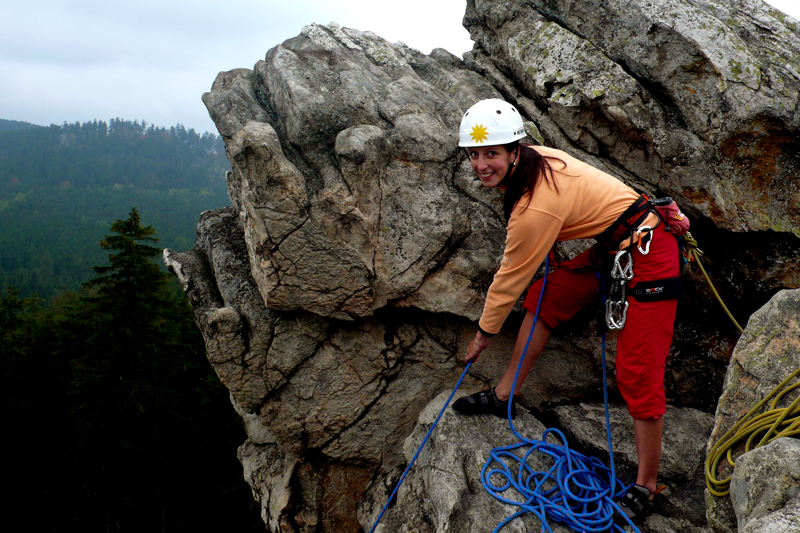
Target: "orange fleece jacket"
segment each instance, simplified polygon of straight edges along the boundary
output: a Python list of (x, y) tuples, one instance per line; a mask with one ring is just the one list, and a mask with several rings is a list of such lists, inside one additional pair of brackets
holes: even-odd
[(561, 159), (565, 164), (549, 159), (558, 191), (539, 177), (532, 196), (523, 197), (514, 207), (508, 223), (505, 250), (501, 264), (488, 291), (479, 326), (485, 332), (492, 334), (498, 333), (509, 313), (556, 241), (595, 237), (612, 224), (639, 196), (635, 191), (614, 177), (579, 160), (562, 151), (537, 145), (534, 149), (542, 155)]

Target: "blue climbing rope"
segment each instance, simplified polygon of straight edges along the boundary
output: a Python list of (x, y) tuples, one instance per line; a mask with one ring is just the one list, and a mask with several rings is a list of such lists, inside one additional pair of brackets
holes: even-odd
[[(513, 393), (508, 403), (507, 417), (511, 430), (520, 441), (515, 444), (494, 448), (481, 471), (482, 483), (489, 494), (501, 502), (520, 508), (501, 522), (491, 533), (496, 533), (513, 520), (528, 513), (534, 514), (541, 521), (541, 532), (553, 533), (547, 521), (559, 523), (578, 531), (588, 533), (613, 531), (622, 533), (623, 529), (612, 521), (615, 510), (624, 516), (613, 499), (622, 496), (631, 486), (625, 486), (615, 476), (607, 390), (606, 342), (605, 333), (602, 338), (602, 362), (605, 415), (610, 461), (610, 468), (594, 457), (588, 457), (570, 449), (564, 434), (555, 428), (545, 429), (541, 440), (529, 439), (521, 435), (514, 426), (511, 416)], [(454, 388), (395, 487), (370, 531), (374, 532), (412, 467), (471, 367), (474, 360), (468, 363)], [(512, 391), (516, 390), (517, 380), (537, 322), (547, 280), (549, 256), (545, 263), (545, 274), (532, 325), (513, 380)], [(526, 461), (536, 452), (549, 456), (554, 464), (546, 471), (534, 471)], [(508, 498), (502, 495), (512, 488), (516, 491), (516, 499)], [(633, 532), (642, 533), (627, 517), (626, 522), (633, 527)], [(560, 443), (548, 443), (549, 435), (554, 436)], [(526, 449), (522, 455), (514, 451)], [(500, 484), (494, 482), (499, 478)]]
[(468, 372), (474, 360), (467, 364), (462, 374), (437, 417), (428, 431), (418, 449), (406, 468), (392, 493), (388, 499), (376, 521), (370, 530), (370, 533), (374, 532), (379, 523), (399, 489), (414, 463), (417, 459), (439, 421)]
[[(505, 519), (492, 532), (496, 533), (513, 520), (530, 512), (541, 522), (541, 532), (553, 533), (548, 521), (562, 524), (578, 532), (624, 531), (614, 521), (615, 510), (622, 514), (614, 499), (623, 495), (631, 487), (623, 485), (615, 476), (606, 379), (605, 338), (603, 334), (602, 353), (603, 383), (606, 424), (611, 468), (607, 467), (597, 458), (586, 456), (570, 449), (564, 434), (555, 428), (545, 429), (541, 440), (529, 439), (517, 432), (511, 417), (513, 393), (510, 398), (507, 412), (510, 428), (519, 441), (511, 445), (494, 448), (481, 471), (481, 480), (488, 493), (497, 500), (520, 509)], [(517, 367), (511, 391), (515, 391), (518, 378), (535, 329), (547, 281), (549, 257), (545, 264), (545, 274), (531, 329)], [(552, 466), (546, 471), (534, 471), (527, 462), (536, 451), (552, 459)], [(636, 533), (641, 532), (633, 523), (626, 519)], [(547, 442), (551, 435), (558, 443)], [(503, 494), (512, 489), (513, 493), (507, 497)]]

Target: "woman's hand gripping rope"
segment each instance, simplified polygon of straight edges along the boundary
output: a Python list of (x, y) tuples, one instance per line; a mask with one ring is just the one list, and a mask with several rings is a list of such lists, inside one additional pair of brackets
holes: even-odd
[(477, 359), (482, 352), (489, 346), (489, 338), (485, 336), (479, 331), (478, 331), (473, 339), (468, 346), (465, 356), (465, 362), (470, 363)]

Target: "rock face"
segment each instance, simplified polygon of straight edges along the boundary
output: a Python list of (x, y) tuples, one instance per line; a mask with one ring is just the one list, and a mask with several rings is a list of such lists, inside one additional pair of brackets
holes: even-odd
[[(758, 0), (647, 2), (643, 0), (469, 1), (463, 21), (476, 45), (462, 60), (440, 49), (427, 55), (369, 33), (336, 26), (309, 25), (297, 36), (270, 50), (253, 68), (220, 73), (204, 101), (225, 143), (232, 168), (227, 177), (232, 207), (201, 215), (195, 249), (182, 253), (165, 250), (165, 262), (182, 282), (207, 345), (208, 357), (246, 423), (249, 437), (239, 453), (270, 532), (359, 531), (356, 505), (396, 476), (407, 460), (402, 447), (424, 406), (455, 382), (462, 370), (459, 359), (473, 333), (486, 291), (502, 255), (505, 227), (498, 193), (481, 189), (456, 142), (461, 113), (480, 98), (499, 97), (514, 103), (524, 116), (531, 139), (569, 152), (657, 196), (672, 195), (693, 220), (693, 232), (709, 260), (705, 262), (731, 310), (741, 319), (759, 308), (776, 290), (800, 286), (800, 193), (796, 187), (800, 161), (800, 28)], [(736, 336), (696, 271), (690, 273), (667, 371), (667, 397), (683, 427), (666, 456), (705, 440), (703, 414), (713, 411)], [(571, 424), (569, 414), (594, 417), (601, 395), (600, 352), (589, 310), (556, 332), (528, 382), (521, 402), (548, 423)], [(477, 389), (496, 380), (506, 363), (520, 317), (514, 314), (463, 385)], [(692, 462), (669, 473), (673, 493), (695, 494), (696, 465)], [(557, 247), (558, 256), (571, 257), (589, 243), (566, 243)], [(683, 513), (695, 528), (701, 522), (696, 509)], [(612, 373), (609, 382), (613, 401), (619, 402)]]
[(732, 487), (731, 498), (738, 518), (739, 530), (743, 533), (751, 533), (775, 531), (800, 531), (800, 439), (780, 438), (770, 444), (743, 455), (737, 463), (732, 479)]
[[(725, 379), (724, 388), (717, 407), (715, 425), (708, 444), (709, 449), (753, 407), (800, 367), (800, 290), (785, 290), (775, 295), (769, 303), (752, 315), (748, 324), (734, 351)], [(788, 466), (796, 455), (795, 443), (778, 442), (787, 439), (779, 439), (763, 449), (758, 448), (738, 458), (731, 482), (731, 498), (717, 498), (706, 491), (709, 523), (719, 532), (748, 531), (792, 531), (793, 529), (770, 529), (770, 523), (780, 523), (785, 520), (799, 521), (797, 496), (800, 491), (800, 482), (796, 476), (798, 463)], [(777, 407), (784, 408), (796, 397), (797, 393), (788, 395)], [(724, 461), (717, 479), (732, 474)], [(772, 461), (778, 451), (787, 453), (779, 462)], [(770, 511), (775, 511), (777, 515), (767, 519)], [(760, 483), (764, 479), (771, 480), (769, 484)]]
[[(477, 533), (489, 531), (517, 511), (518, 507), (501, 503), (489, 496), (482, 484), (481, 471), (494, 448), (522, 443), (512, 432), (507, 422), (491, 415), (464, 417), (448, 409), (444, 413), (426, 446), (398, 492), (396, 504), (389, 508), (375, 532), (422, 533)], [(714, 419), (710, 415), (691, 409), (669, 409), (665, 421), (665, 449), (677, 451), (662, 458), (663, 479), (670, 485), (663, 494), (665, 503), (639, 528), (644, 532), (672, 532), (705, 531), (702, 502), (697, 500), (699, 474), (705, 437), (709, 433)], [(565, 429), (571, 449), (607, 459), (607, 446), (603, 405), (578, 405), (558, 407), (559, 427)], [(611, 425), (615, 443), (631, 444), (614, 450), (617, 472), (635, 472), (636, 463), (632, 424), (625, 408), (612, 408)], [(399, 474), (389, 478), (392, 486), (375, 485), (360, 506), (359, 516), (365, 532), (371, 528), (394, 487)], [(405, 443), (406, 460), (412, 458), (450, 392), (446, 390), (420, 413), (419, 423)], [(534, 441), (542, 439), (546, 426), (521, 408), (513, 426), (524, 438)], [(526, 532), (541, 531), (541, 522), (531, 513), (510, 522), (502, 531)], [(553, 459), (543, 453), (533, 452), (526, 464), (534, 471), (546, 471), (553, 466)], [(567, 533), (573, 530), (550, 520), (549, 525), (555, 533)], [(522, 497), (512, 489), (500, 494), (505, 498), (519, 501)], [(511, 452), (520, 455), (527, 452), (529, 447), (525, 446)], [(552, 444), (562, 444), (551, 435), (546, 442)], [(507, 465), (514, 471), (514, 461), (507, 461)], [(497, 468), (500, 463), (494, 462), (490, 467)], [(497, 477), (496, 486), (504, 484)]]

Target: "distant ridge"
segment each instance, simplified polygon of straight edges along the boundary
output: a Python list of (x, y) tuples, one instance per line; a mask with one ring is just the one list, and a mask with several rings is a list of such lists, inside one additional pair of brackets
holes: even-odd
[(24, 297), (35, 294), (48, 301), (64, 289), (78, 290), (91, 277), (94, 266), (103, 265), (108, 259), (107, 253), (98, 245), (113, 221), (122, 218), (136, 206), (144, 225), (153, 225), (158, 232), (158, 245), (181, 251), (190, 249), (194, 243), (196, 222), (201, 212), (230, 205), (225, 174), (230, 167), (221, 138), (208, 132), (200, 134), (179, 124), (169, 128), (157, 127), (145, 122), (114, 119), (108, 122), (96, 121), (40, 127), (23, 122), (0, 120), (0, 293), (11, 285)]
[(22, 121), (8, 120), (4, 119), (0, 119), (0, 133), (4, 132), (27, 129), (37, 128), (44, 127), (42, 126)]

